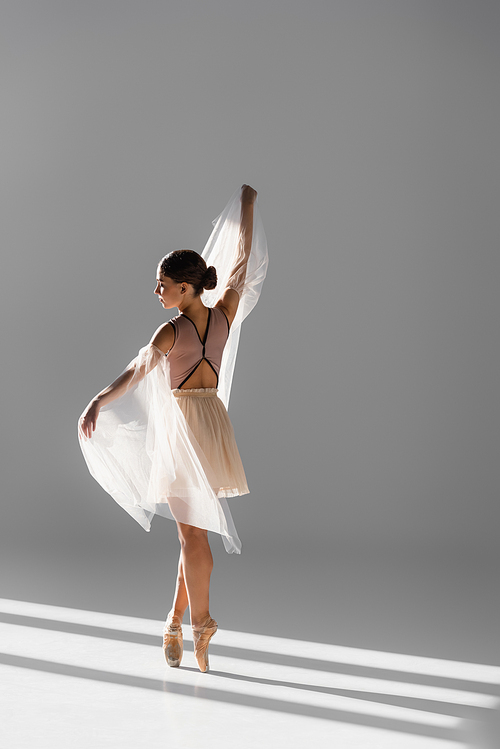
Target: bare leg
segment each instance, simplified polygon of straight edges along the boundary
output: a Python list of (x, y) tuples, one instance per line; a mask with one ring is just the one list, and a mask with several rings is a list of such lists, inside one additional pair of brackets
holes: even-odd
[(187, 591), (184, 578), (182, 562), (182, 549), (181, 549), (178, 566), (178, 572), (176, 586), (172, 608), (169, 613), (169, 616), (178, 617), (181, 623), (189, 603), (188, 598)]
[(183, 646), (182, 623), (184, 612), (188, 604), (187, 595), (183, 577), (182, 562), (181, 557), (179, 560), (177, 581), (174, 602), (165, 622), (163, 642), (163, 649), (167, 664), (171, 667), (179, 667), (183, 656)]
[[(181, 559), (183, 580), (189, 604), (191, 624), (194, 628), (203, 626), (210, 617), (209, 610), (209, 592), (210, 578), (213, 567), (213, 559), (208, 539), (208, 531), (193, 526), (177, 522), (179, 538), (181, 545)], [(179, 597), (179, 610), (182, 610), (183, 599)], [(183, 586), (179, 584), (178, 589), (180, 595)]]

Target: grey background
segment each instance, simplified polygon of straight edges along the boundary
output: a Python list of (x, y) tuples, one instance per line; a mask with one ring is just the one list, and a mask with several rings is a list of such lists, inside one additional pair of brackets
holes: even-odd
[[(92, 396), (116, 377), (166, 317), (153, 294), (157, 260), (179, 246), (202, 250), (214, 219), (238, 185), (247, 182), (256, 187), (270, 251), (270, 266), (260, 303), (243, 327), (230, 410), (252, 494), (230, 502), (243, 545), (242, 557), (227, 557), (218, 536), (211, 539), (216, 563), (212, 596), (227, 626), (241, 627), (259, 609), (256, 631), (293, 633), (293, 616), (307, 614), (317, 622), (316, 636), (332, 639), (331, 621), (346, 642), (393, 647), (385, 616), (398, 613), (406, 645), (415, 651), (455, 654), (448, 624), (477, 629), (492, 591), (487, 578), (497, 560), (499, 508), (498, 414), (499, 118), (499, 4), (480, 0), (300, 2), (183, 1), (20, 2), (2, 5), (2, 266), (3, 436), (1, 553), (5, 568), (2, 596), (161, 617), (170, 606), (178, 547), (175, 524), (158, 517), (146, 535), (88, 475), (76, 438), (76, 420)], [(467, 582), (474, 599), (467, 617), (451, 603), (442, 622), (421, 613), (447, 596), (457, 603)], [(403, 610), (391, 595), (408, 591)], [(420, 583), (408, 584), (419, 560)], [(420, 610), (420, 627), (408, 628), (416, 610)], [(477, 641), (470, 655), (487, 658)], [(447, 575), (460, 570), (455, 589)], [(484, 613), (485, 632), (492, 620)]]

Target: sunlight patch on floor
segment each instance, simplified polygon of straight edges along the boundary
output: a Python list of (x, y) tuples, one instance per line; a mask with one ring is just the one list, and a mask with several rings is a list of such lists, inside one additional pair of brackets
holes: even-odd
[(210, 646), (210, 673), (200, 674), (193, 655), (190, 627), (184, 624), (185, 651), (181, 669), (168, 669), (161, 650), (162, 621), (0, 599), (2, 714), (7, 716), (0, 729), (1, 745), (21, 749), (33, 742), (38, 747), (63, 746), (71, 734), (73, 749), (91, 745), (127, 748), (146, 742), (150, 749), (164, 747), (167, 739), (171, 747), (241, 747), (301, 747), (314, 736), (316, 745), (377, 749), (454, 749), (465, 746), (464, 726), (497, 709), (500, 679), (500, 667), (368, 650), (219, 629)]

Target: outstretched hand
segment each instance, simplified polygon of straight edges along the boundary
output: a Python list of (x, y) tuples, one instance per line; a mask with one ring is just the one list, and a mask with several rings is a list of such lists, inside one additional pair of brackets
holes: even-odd
[(97, 401), (93, 400), (89, 404), (80, 418), (79, 423), (79, 433), (82, 433), (85, 437), (90, 438), (92, 437), (92, 432), (95, 431), (97, 419), (101, 406)]
[(257, 193), (251, 186), (244, 184), (242, 188), (241, 202), (247, 204), (252, 204), (256, 201)]

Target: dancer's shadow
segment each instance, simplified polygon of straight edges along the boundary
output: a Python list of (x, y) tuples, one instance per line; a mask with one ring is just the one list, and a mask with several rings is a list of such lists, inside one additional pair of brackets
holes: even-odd
[[(181, 670), (197, 673), (203, 678), (195, 685), (181, 684), (172, 679), (163, 680), (118, 673), (9, 654), (0, 654), (0, 663), (17, 667), (105, 682), (150, 689), (192, 697), (354, 724), (453, 741), (469, 740), (470, 749), (498, 749), (499, 710), (415, 697), (377, 692), (361, 691), (252, 676), (239, 673), (209, 670), (206, 679), (196, 667), (180, 666)], [(212, 655), (272, 664), (340, 674), (361, 675), (365, 677), (448, 688), (496, 696), (500, 694), (500, 684), (475, 682), (436, 675), (397, 671), (360, 664), (340, 663), (214, 644)], [(361, 701), (383, 704), (461, 718), (463, 722), (455, 727), (430, 725), (406, 719), (401, 720), (367, 712), (346, 710), (281, 699), (279, 695), (260, 696), (240, 693), (216, 686), (216, 681), (222, 679), (287, 688), (299, 691), (319, 693), (345, 697)], [(160, 637), (144, 633), (119, 630), (72, 622), (64, 622), (6, 613), (1, 613), (0, 619), (8, 623), (143, 644), (160, 646)], [(192, 651), (192, 643), (188, 641), (185, 648)]]
[[(305, 684), (287, 681), (238, 674), (210, 669), (209, 673), (213, 677), (218, 677), (226, 679), (276, 687), (283, 687), (310, 692), (325, 694), (376, 703), (452, 716), (460, 718), (482, 721), (491, 709), (485, 707), (428, 699), (421, 697), (394, 694), (386, 692), (375, 692), (310, 684)], [(199, 669), (187, 666), (180, 666), (181, 670), (197, 673)]]

